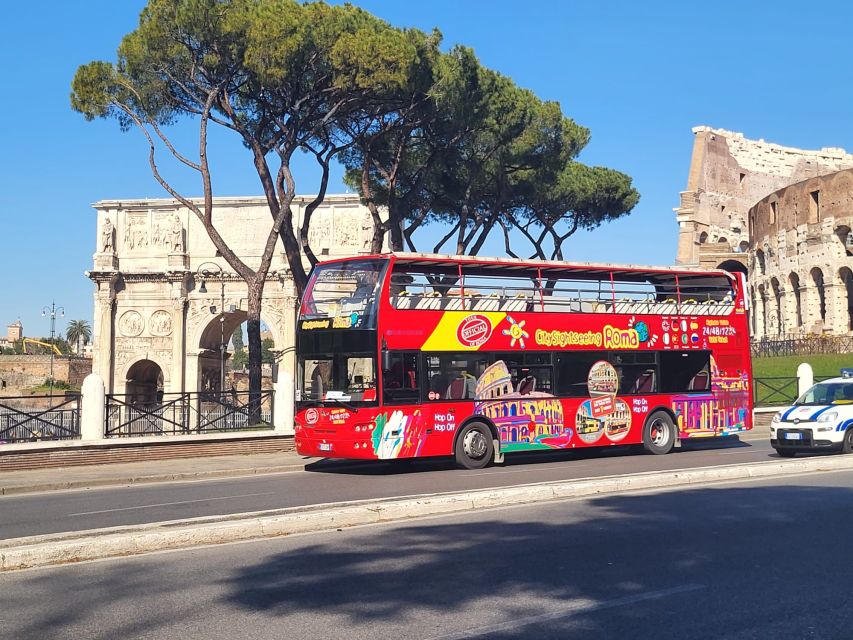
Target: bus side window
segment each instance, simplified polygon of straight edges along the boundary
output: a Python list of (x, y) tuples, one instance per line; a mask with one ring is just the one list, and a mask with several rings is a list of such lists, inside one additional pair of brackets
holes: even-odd
[(384, 352), (383, 357), (383, 402), (391, 404), (406, 404), (417, 403), (420, 399), (419, 395), (418, 356), (417, 352)]

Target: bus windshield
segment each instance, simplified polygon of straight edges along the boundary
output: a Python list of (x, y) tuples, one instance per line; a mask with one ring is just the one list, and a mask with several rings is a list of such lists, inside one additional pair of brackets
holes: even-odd
[(372, 354), (364, 353), (347, 354), (339, 353), (319, 355), (300, 356), (298, 363), (298, 386), (297, 399), (302, 402), (326, 402), (351, 404), (374, 403), (377, 399), (376, 359)]
[(371, 260), (351, 260), (332, 264), (318, 265), (314, 268), (300, 308), (300, 318), (299, 327), (304, 330), (331, 329), (376, 329), (376, 307), (382, 276), (387, 260), (369, 259)]

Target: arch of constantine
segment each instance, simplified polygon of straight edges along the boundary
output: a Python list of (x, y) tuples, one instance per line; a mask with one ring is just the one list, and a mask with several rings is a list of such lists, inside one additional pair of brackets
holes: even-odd
[[(143, 199), (139, 200), (102, 200), (93, 205), (97, 213), (97, 246), (93, 269), (86, 274), (94, 282), (93, 371), (104, 379), (107, 394), (182, 393), (219, 388), (221, 348), (246, 319), (247, 299), (246, 285), (217, 253), (200, 221), (185, 206), (173, 199)], [(276, 429), (287, 431), (292, 428), (295, 319), (297, 297), (283, 248), (274, 257), (264, 290), (261, 318), (272, 338), (279, 361), (277, 378), (273, 378)], [(355, 195), (331, 195), (313, 213), (309, 235), (311, 247), (319, 258), (368, 253), (373, 230), (370, 214)], [(254, 268), (259, 263), (262, 245), (272, 222), (265, 199), (260, 197), (225, 197), (214, 199), (213, 223), (234, 252)], [(297, 197), (292, 206), (295, 224), (300, 225), (309, 198)]]

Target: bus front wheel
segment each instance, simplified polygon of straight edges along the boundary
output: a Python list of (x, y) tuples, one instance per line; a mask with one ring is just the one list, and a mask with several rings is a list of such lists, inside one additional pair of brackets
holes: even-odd
[(477, 422), (473, 422), (464, 426), (456, 439), (455, 450), (455, 458), (458, 465), (467, 469), (481, 469), (485, 467), (492, 461), (494, 454), (494, 446), (492, 433), (487, 425)]
[(677, 436), (675, 426), (669, 414), (663, 411), (656, 411), (647, 420), (644, 426), (643, 433), (643, 446), (646, 452), (656, 455), (661, 455), (669, 453), (672, 449), (675, 443)]

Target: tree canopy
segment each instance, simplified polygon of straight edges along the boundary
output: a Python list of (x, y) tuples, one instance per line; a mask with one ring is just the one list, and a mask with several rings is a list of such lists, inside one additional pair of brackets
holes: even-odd
[[(355, 187), (374, 218), (373, 251), (380, 251), (386, 239), (393, 250), (415, 249), (414, 232), (428, 223), (445, 225), (446, 235), (431, 249), (439, 251), (454, 237), (456, 253), (479, 253), (488, 235), (501, 228), (509, 255), (520, 255), (519, 240), (531, 244), (525, 252), (538, 257), (563, 257), (563, 242), (578, 229), (590, 229), (630, 212), (639, 198), (629, 176), (612, 169), (585, 166), (577, 158), (590, 139), (590, 132), (563, 114), (559, 103), (541, 100), (503, 75), (482, 66), (471, 49), (459, 45), (442, 52), (440, 33), (398, 28), (354, 6), (290, 0), (148, 0), (135, 30), (123, 37), (114, 62), (94, 61), (79, 67), (72, 82), (71, 105), (87, 119), (114, 118), (122, 130), (138, 129), (148, 142), (148, 164), (156, 181), (199, 219), (220, 255), (248, 286), (249, 391), (260, 393), (260, 303), (276, 246), (282, 244), (299, 294), (308, 282), (303, 257), (316, 261), (308, 240), (312, 215), (326, 195), (332, 162), (343, 162), (348, 183)], [(209, 158), (209, 131), (216, 126), (239, 138), (246, 150), (270, 210), (269, 226), (257, 230), (264, 244), (259, 262), (250, 264), (229, 246), (213, 219), (214, 171)], [(317, 194), (297, 221), (291, 206), (298, 190), (291, 165), (297, 152), (315, 160), (321, 170), (318, 184), (300, 185), (301, 192)], [(157, 154), (165, 152), (197, 175), (201, 202), (181, 193), (161, 170)], [(189, 119), (198, 125), (197, 149), (180, 149), (172, 126)]]

